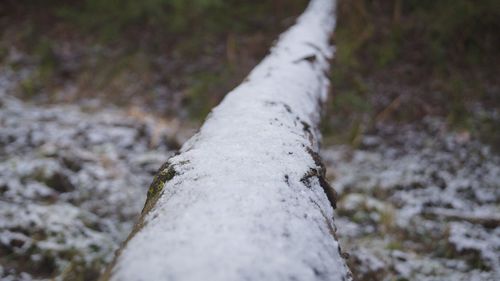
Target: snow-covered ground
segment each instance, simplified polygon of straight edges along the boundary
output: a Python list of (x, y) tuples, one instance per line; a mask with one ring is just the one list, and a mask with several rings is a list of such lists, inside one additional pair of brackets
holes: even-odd
[[(141, 209), (153, 174), (172, 153), (170, 144), (186, 139), (175, 140), (176, 126), (164, 123), (147, 115), (115, 109), (89, 109), (89, 105), (77, 106), (39, 106), (24, 103), (10, 96), (9, 92), (17, 74), (7, 71), (0, 74), (0, 280), (24, 280), (57, 278), (68, 280), (80, 279), (93, 280), (128, 233)], [(331, 146), (323, 149), (323, 155), (332, 184), (340, 194), (336, 222), (342, 246), (350, 253), (349, 265), (359, 280), (500, 280), (500, 157), (466, 133), (454, 133), (447, 129), (444, 122), (436, 119), (426, 119), (417, 124), (393, 127), (385, 125), (365, 135), (361, 146), (356, 149), (343, 146)]]
[(327, 147), (322, 155), (330, 168), (330, 175), (340, 196), (337, 223), (341, 243), (351, 253), (350, 266), (359, 280), (500, 280), (500, 157), (478, 141), (471, 138), (467, 132), (457, 133), (450, 132), (443, 121), (428, 118), (417, 124), (402, 126), (383, 126), (365, 135), (361, 147), (357, 149), (340, 146)]
[(73, 280), (83, 277), (87, 280), (95, 279), (104, 264), (112, 259), (114, 251), (129, 232), (144, 203), (146, 192), (154, 173), (171, 154), (169, 144), (174, 142), (170, 126), (159, 127), (160, 121), (143, 114), (131, 114), (115, 109), (85, 112), (78, 106), (60, 106), (44, 107), (26, 104), (8, 95), (11, 76), (5, 74), (0, 82), (0, 172), (0, 280), (27, 280), (58, 276), (62, 279)]

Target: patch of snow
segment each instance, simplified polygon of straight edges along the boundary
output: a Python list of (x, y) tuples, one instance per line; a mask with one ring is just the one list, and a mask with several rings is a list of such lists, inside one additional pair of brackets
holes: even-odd
[[(10, 74), (2, 73), (0, 77), (0, 252), (8, 254), (10, 261), (4, 264), (4, 256), (0, 258), (3, 267), (0, 271), (0, 280), (28, 280), (46, 277), (57, 277), (73, 262), (89, 269), (97, 264), (101, 266), (112, 259), (114, 251), (125, 238), (143, 205), (147, 188), (155, 171), (172, 153), (167, 144), (168, 133), (159, 130), (156, 145), (152, 146), (152, 136), (146, 132), (156, 130), (153, 123), (145, 123), (113, 108), (93, 113), (86, 113), (74, 106), (37, 106), (24, 103), (7, 94), (9, 85), (1, 80)], [(44, 269), (49, 275), (39, 275)]]
[[(414, 124), (395, 126), (387, 124), (379, 126), (367, 135), (360, 148), (354, 149), (344, 146), (328, 147), (322, 154), (333, 177), (332, 185), (339, 191), (340, 198), (337, 211), (340, 217), (337, 221), (339, 238), (355, 259), (358, 252), (370, 251), (395, 270), (386, 272), (376, 280), (400, 277), (411, 280), (500, 280), (500, 248), (499, 244), (500, 232), (500, 156), (491, 152), (488, 147), (472, 137), (463, 137), (447, 130), (443, 120), (427, 118)], [(354, 264), (353, 273), (369, 271), (370, 263)], [(408, 262), (394, 257), (394, 249), (408, 256)]]

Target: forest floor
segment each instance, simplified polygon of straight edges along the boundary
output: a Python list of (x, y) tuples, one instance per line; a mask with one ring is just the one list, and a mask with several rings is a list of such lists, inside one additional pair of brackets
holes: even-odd
[[(135, 108), (128, 109), (104, 107), (92, 100), (76, 105), (38, 105), (22, 101), (11, 95), (19, 81), (19, 73), (2, 67), (0, 81), (0, 280), (30, 280), (56, 277), (60, 280), (94, 280), (129, 232), (142, 207), (147, 188), (155, 171), (194, 131), (180, 125), (175, 119), (166, 120)], [(404, 125), (380, 124), (362, 134), (357, 146), (327, 145), (322, 152), (332, 184), (340, 196), (336, 218), (340, 241), (350, 255), (350, 266), (358, 280), (498, 280), (500, 276), (500, 157), (469, 133), (451, 130), (443, 119), (427, 117), (420, 121)], [(498, 119), (496, 111), (483, 111), (489, 118)]]
[[(92, 32), (83, 32), (52, 14), (47, 3), (8, 1), (9, 5), (0, 7), (0, 22), (6, 28), (0, 37), (0, 280), (94, 280), (129, 232), (143, 205), (148, 187), (156, 170), (192, 135), (202, 119), (264, 56), (279, 32), (286, 29), (307, 2), (298, 0), (273, 8), (264, 6), (261, 11), (234, 15), (242, 24), (247, 17), (249, 27), (244, 33), (219, 22), (219, 32), (204, 30), (205, 21), (187, 27), (181, 37), (160, 29), (128, 29), (113, 43), (99, 41)], [(489, 5), (469, 5), (473, 1), (349, 1), (339, 0), (339, 25), (335, 37), (337, 51), (331, 74), (333, 98), (327, 104), (322, 127), (325, 143), (322, 153), (332, 185), (340, 195), (335, 220), (340, 242), (350, 255), (349, 264), (357, 280), (500, 280), (500, 88), (497, 77), (499, 61), (497, 27), (500, 10), (497, 1), (483, 1)], [(257, 14), (263, 17), (259, 21), (250, 20)]]
[(500, 156), (491, 152), (490, 148), (466, 133), (451, 132), (443, 120), (430, 117), (418, 122), (401, 126), (381, 125), (364, 134), (358, 148), (342, 145), (325, 147), (323, 153), (332, 181), (332, 185), (340, 194), (336, 222), (341, 243), (351, 255), (349, 263), (358, 280), (499, 280), (500, 273)]

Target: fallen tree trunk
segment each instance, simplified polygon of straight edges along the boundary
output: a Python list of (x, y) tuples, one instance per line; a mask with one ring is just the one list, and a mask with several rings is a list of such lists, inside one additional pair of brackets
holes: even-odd
[(114, 261), (103, 275), (101, 280), (350, 280), (351, 276), (345, 262), (335, 235), (333, 212), (335, 205), (335, 193), (325, 179), (325, 170), (317, 153), (320, 135), (317, 129), (321, 104), (327, 97), (328, 82), (325, 76), (333, 50), (329, 43), (335, 23), (334, 12), (336, 2), (329, 0), (313, 0), (294, 26), (282, 35), (267, 57), (254, 69), (243, 83), (227, 95), (220, 105), (214, 108), (199, 132), (182, 147), (179, 154), (173, 157), (160, 169), (151, 186), (141, 218)]

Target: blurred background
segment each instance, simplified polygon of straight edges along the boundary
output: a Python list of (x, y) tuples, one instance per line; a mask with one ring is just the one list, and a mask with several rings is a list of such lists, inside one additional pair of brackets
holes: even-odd
[[(293, 23), (307, 5), (306, 0), (143, 0), (82, 0), (3, 0), (0, 4), (0, 280), (52, 279), (61, 280), (95, 280), (129, 231), (144, 202), (146, 191), (156, 170), (199, 126), (210, 110), (263, 58), (278, 35)], [(338, 0), (335, 56), (330, 74), (332, 92), (323, 114), (323, 157), (327, 165), (329, 178), (340, 195), (336, 219), (341, 244), (350, 253), (349, 264), (357, 280), (499, 280), (500, 275), (500, 83), (498, 78), (500, 61), (500, 1), (492, 0)]]

